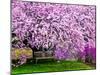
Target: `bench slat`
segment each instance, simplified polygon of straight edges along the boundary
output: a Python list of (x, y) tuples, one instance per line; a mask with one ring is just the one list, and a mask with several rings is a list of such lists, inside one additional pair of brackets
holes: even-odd
[(38, 57), (35, 59), (49, 59), (54, 57)]

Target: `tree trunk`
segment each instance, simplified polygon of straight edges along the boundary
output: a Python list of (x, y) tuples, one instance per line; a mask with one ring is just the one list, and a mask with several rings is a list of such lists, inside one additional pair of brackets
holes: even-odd
[(33, 49), (32, 50), (32, 58), (35, 64), (36, 59), (35, 54), (36, 53), (34, 53), (37, 48), (34, 46), (33, 48), (29, 43), (29, 48)]
[(33, 48), (31, 45), (32, 44), (29, 44), (27, 39), (26, 39), (22, 41), (24, 42), (22, 43), (24, 43), (26, 47), (28, 47), (32, 49), (32, 57), (34, 58), (32, 58), (35, 63), (35, 56), (34, 52), (36, 49), (35, 45)]

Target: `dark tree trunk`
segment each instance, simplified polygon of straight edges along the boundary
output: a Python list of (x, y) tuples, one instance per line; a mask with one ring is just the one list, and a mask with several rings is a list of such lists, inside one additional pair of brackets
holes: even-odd
[(29, 44), (27, 39), (26, 39), (22, 42), (24, 43), (26, 47), (28, 47), (32, 49), (32, 57), (34, 58), (32, 58), (35, 63), (35, 54), (34, 53), (37, 48), (35, 46), (33, 47)]
[(32, 50), (32, 54), (33, 60), (35, 60), (35, 56), (34, 51), (35, 53), (35, 48), (33, 47), (29, 44), (29, 48), (33, 49)]
[(85, 61), (87, 63), (89, 63), (89, 57), (87, 53), (86, 52)]
[(88, 58), (85, 58), (85, 63), (87, 63), (88, 62)]

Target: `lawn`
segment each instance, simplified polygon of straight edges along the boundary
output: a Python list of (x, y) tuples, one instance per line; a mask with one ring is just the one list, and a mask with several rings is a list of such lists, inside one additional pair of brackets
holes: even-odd
[(81, 62), (73, 61), (61, 61), (59, 62), (51, 60), (41, 60), (43, 61), (40, 60), (37, 64), (33, 64), (33, 62), (27, 63), (18, 67), (12, 67), (12, 75), (17, 75), (15, 74), (19, 75), (18, 74), (33, 73), (37, 73), (48, 72), (56, 72), (61, 71), (59, 72), (64, 71), (68, 71), (83, 70), (88, 70), (95, 69), (93, 66), (87, 65)]

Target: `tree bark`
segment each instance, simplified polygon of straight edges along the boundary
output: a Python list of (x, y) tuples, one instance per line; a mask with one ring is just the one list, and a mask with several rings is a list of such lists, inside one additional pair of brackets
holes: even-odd
[(35, 54), (34, 53), (37, 48), (35, 46), (33, 47), (29, 44), (27, 39), (26, 39), (22, 42), (24, 43), (26, 47), (28, 47), (32, 49), (32, 58), (35, 63)]

